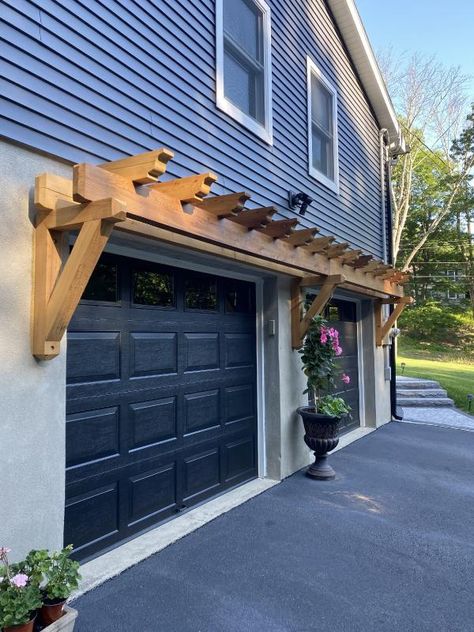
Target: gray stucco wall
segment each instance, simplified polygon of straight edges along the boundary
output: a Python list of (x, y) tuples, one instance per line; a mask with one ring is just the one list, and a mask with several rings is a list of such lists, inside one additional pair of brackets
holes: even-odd
[(265, 414), (267, 461), (267, 473), (270, 478), (280, 480), (308, 464), (313, 460), (310, 452), (303, 440), (304, 432), (302, 422), (295, 409), (306, 403), (307, 397), (303, 394), (306, 384), (298, 352), (292, 349), (291, 342), (290, 292), (291, 282), (288, 278), (274, 278), (266, 282), (264, 288), (264, 318), (266, 323), (271, 319), (276, 320), (276, 335), (270, 338), (266, 337), (265, 356), (266, 410)]
[(31, 548), (46, 547), (62, 546), (64, 494), (65, 388), (65, 353), (51, 362), (37, 362), (31, 354), (30, 339), (30, 324), (32, 281), (32, 259), (33, 233), (31, 221), (31, 199), (35, 176), (43, 171), (50, 170), (60, 175), (70, 174), (70, 167), (15, 146), (0, 142), (0, 321), (1, 325), (0, 346), (0, 545), (11, 547), (13, 559), (20, 557)]

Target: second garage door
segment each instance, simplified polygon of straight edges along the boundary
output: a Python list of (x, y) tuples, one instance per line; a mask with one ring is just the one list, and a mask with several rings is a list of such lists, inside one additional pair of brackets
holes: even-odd
[(74, 544), (79, 559), (90, 556), (213, 495), (257, 476), (255, 296), (254, 284), (162, 266), (136, 260), (106, 255), (100, 261), (69, 328), (67, 360), (67, 456), (65, 542)]

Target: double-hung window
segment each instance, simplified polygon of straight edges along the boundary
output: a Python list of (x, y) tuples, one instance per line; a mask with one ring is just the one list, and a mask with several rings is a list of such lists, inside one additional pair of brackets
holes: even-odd
[(216, 0), (216, 88), (217, 106), (268, 143), (272, 143), (270, 22), (270, 7), (262, 0)]
[(337, 94), (335, 89), (327, 79), (321, 73), (312, 60), (308, 56), (307, 61), (308, 122), (309, 173), (333, 191), (338, 192), (338, 152), (337, 129)]

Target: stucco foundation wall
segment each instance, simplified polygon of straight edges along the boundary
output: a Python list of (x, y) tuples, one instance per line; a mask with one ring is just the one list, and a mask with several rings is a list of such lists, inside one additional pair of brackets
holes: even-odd
[(16, 146), (0, 141), (0, 420), (0, 545), (11, 547), (13, 559), (19, 558), (32, 548), (62, 546), (63, 532), (65, 449), (65, 342), (60, 357), (48, 362), (37, 362), (31, 354), (30, 345), (30, 321), (31, 315), (33, 230), (31, 220), (33, 214), (32, 199), (35, 175), (47, 170), (66, 177), (72, 173), (70, 167)]
[(302, 422), (295, 409), (307, 402), (307, 397), (302, 393), (306, 387), (306, 380), (301, 369), (300, 355), (291, 347), (291, 325), (290, 298), (291, 280), (287, 278), (274, 278), (265, 282), (264, 291), (264, 316), (266, 324), (272, 318), (276, 323), (276, 335), (271, 337), (265, 336), (265, 356), (266, 410), (265, 419), (266, 433), (267, 475), (279, 481), (313, 461), (312, 456), (303, 439), (304, 434)]

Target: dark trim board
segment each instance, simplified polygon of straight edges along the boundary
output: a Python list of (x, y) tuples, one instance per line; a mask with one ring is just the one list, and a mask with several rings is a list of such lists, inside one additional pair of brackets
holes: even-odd
[(257, 476), (256, 347), (255, 284), (111, 255), (103, 255), (68, 330), (66, 518), (64, 542), (75, 544), (78, 559), (88, 558), (211, 497)]

